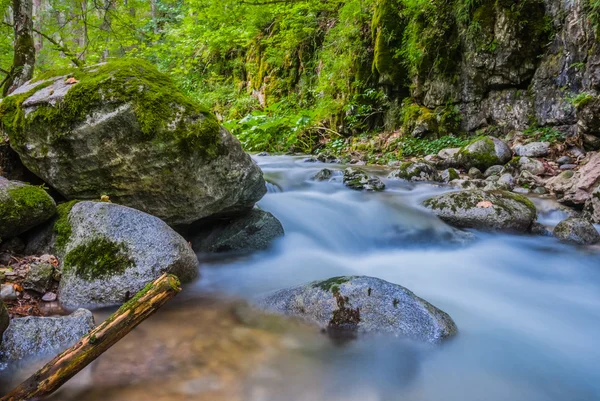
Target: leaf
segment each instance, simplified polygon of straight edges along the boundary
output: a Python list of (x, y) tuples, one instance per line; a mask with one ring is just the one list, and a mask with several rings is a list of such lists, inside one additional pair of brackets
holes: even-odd
[(493, 206), (493, 203), (489, 201), (482, 201), (478, 203), (477, 203), (476, 207), (481, 208), (489, 208)]
[(77, 78), (72, 77), (68, 78), (65, 82), (65, 83), (70, 85), (73, 84), (80, 82), (76, 79)]

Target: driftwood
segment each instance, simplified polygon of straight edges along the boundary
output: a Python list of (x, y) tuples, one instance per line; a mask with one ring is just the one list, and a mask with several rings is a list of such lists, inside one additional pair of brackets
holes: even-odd
[(18, 401), (39, 399), (52, 393), (99, 356), (122, 338), (139, 324), (155, 312), (165, 303), (177, 294), (180, 290), (180, 283), (177, 277), (165, 274), (148, 285), (120, 308), (100, 325), (91, 331), (76, 344), (59, 355), (49, 362), (37, 372), (6, 395), (0, 401)]

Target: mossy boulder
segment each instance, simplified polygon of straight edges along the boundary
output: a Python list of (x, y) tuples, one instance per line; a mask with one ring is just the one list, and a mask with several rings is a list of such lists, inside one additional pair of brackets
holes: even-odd
[(21, 234), (38, 225), (43, 223), (49, 219), (55, 214), (56, 208), (55, 202), (52, 198), (43, 188), (29, 185), (16, 181), (10, 181), (0, 176), (0, 235), (3, 239)]
[(220, 126), (214, 114), (181, 93), (167, 75), (158, 72), (155, 67), (144, 61), (131, 59), (106, 63), (79, 70), (48, 73), (18, 89), (0, 103), (0, 120), (3, 133), (9, 137), (11, 146), (20, 156), (25, 166), (69, 199), (92, 200), (107, 195), (115, 202), (141, 210), (159, 217), (172, 225), (185, 225), (211, 215), (247, 211), (267, 192), (261, 170), (242, 149), (238, 140)]
[(4, 334), (3, 340), (0, 346), (0, 362), (7, 363), (16, 363), (33, 362), (32, 359), (44, 359), (52, 356), (75, 344), (95, 326), (93, 315), (88, 309), (78, 309), (70, 315), (58, 317), (28, 317), (12, 319), (8, 328)]
[(429, 343), (437, 343), (456, 334), (457, 328), (450, 316), (403, 287), (377, 278), (362, 276), (349, 276), (347, 277), (335, 277), (327, 280), (314, 282), (278, 291), (264, 296), (257, 301), (257, 305), (268, 311), (303, 318), (318, 325), (333, 335), (354, 335), (366, 333), (387, 333)]
[(562, 221), (557, 225), (555, 227), (553, 231), (554, 236), (562, 242), (577, 245), (590, 245), (600, 242), (600, 234), (592, 224), (586, 219), (572, 217)]
[(398, 169), (391, 172), (388, 177), (392, 179), (403, 179), (411, 181), (440, 181), (441, 178), (436, 168), (432, 164), (425, 161), (418, 161), (414, 162), (408, 162), (402, 163)]
[(75, 204), (70, 210), (66, 223), (70, 227), (68, 236), (65, 240), (64, 256), (62, 260), (62, 276), (59, 287), (59, 300), (64, 306), (72, 308), (87, 305), (95, 306), (120, 304), (139, 291), (148, 283), (166, 272), (174, 274), (183, 282), (188, 282), (197, 276), (198, 261), (189, 243), (161, 220), (155, 217), (131, 208), (110, 203), (85, 201)]
[(472, 228), (490, 231), (527, 232), (536, 218), (537, 212), (534, 204), (524, 196), (505, 191), (486, 191), (475, 189), (466, 191), (449, 193), (436, 196), (425, 201), (424, 205), (444, 221), (453, 226), (460, 228)]
[(456, 153), (455, 157), (458, 164), (465, 168), (475, 167), (483, 171), (494, 165), (503, 165), (510, 161), (512, 157), (512, 152), (509, 146), (501, 140), (494, 137), (489, 136), (477, 138), (465, 145)]
[(362, 190), (372, 192), (384, 191), (386, 185), (377, 177), (371, 176), (363, 170), (351, 167), (349, 167), (344, 170), (343, 179), (343, 184), (351, 189), (356, 190)]
[(212, 226), (208, 230), (204, 230), (192, 237), (193, 246), (195, 251), (200, 252), (212, 253), (227, 252), (242, 252), (257, 251), (266, 249), (278, 238), (284, 236), (284, 230), (279, 220), (270, 213), (255, 207), (250, 213), (239, 217), (231, 221), (225, 221)]

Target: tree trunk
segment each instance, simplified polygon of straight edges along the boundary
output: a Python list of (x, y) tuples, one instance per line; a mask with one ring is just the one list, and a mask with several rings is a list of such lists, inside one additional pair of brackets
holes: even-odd
[(51, 394), (72, 377), (122, 338), (140, 323), (151, 315), (181, 290), (178, 278), (172, 275), (165, 274), (148, 285), (101, 324), (84, 337), (76, 344), (56, 357), (32, 376), (22, 383), (7, 395), (0, 399), (0, 401), (20, 401), (38, 399)]
[(10, 75), (4, 85), (3, 95), (7, 95), (33, 77), (36, 53), (34, 45), (32, 11), (33, 7), (32, 0), (13, 0), (14, 32), (15, 31), (13, 64), (11, 68)]

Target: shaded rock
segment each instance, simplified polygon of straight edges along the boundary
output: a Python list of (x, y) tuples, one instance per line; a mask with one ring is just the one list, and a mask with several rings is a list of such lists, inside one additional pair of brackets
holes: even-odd
[(588, 218), (595, 223), (600, 223), (600, 186), (598, 186), (592, 193), (590, 198), (586, 201), (585, 208), (585, 213)]
[(284, 235), (284, 230), (279, 220), (270, 213), (255, 207), (251, 212), (232, 221), (223, 223), (213, 227), (209, 233), (196, 235), (192, 239), (193, 247), (196, 252), (222, 252), (235, 251), (239, 252), (263, 250), (268, 248), (276, 239)]
[(476, 167), (481, 170), (485, 170), (494, 165), (503, 165), (512, 159), (512, 152), (506, 143), (495, 137), (488, 136), (486, 137), (478, 138), (466, 145), (462, 147), (456, 155), (456, 159), (459, 164), (466, 168)]
[(543, 236), (548, 237), (552, 237), (553, 235), (552, 231), (550, 230), (544, 225), (538, 222), (534, 222), (532, 225), (530, 232), (535, 235)]
[(487, 178), (494, 175), (498, 175), (499, 176), (502, 172), (504, 168), (504, 166), (500, 165), (495, 165), (486, 169), (484, 173), (484, 177)]
[(186, 225), (205, 217), (247, 211), (267, 192), (261, 170), (243, 150), (238, 140), (220, 126), (214, 114), (183, 94), (167, 75), (158, 72), (154, 65), (138, 59), (121, 59), (71, 72), (78, 82), (73, 84), (66, 82), (66, 76), (59, 76), (43, 81), (27, 83), (8, 96), (17, 106), (3, 118), (23, 119), (24, 123), (3, 127), (13, 148), (19, 155), (25, 166), (68, 199), (95, 200), (106, 194), (114, 202), (141, 210), (159, 217), (172, 225)]
[(471, 167), (467, 173), (470, 178), (475, 179), (480, 179), (484, 178), (484, 176), (482, 172), (477, 168), (475, 167)]
[(456, 180), (460, 179), (459, 173), (454, 169), (453, 168), (449, 168), (442, 171), (440, 176), (442, 181), (446, 183), (448, 183), (454, 180)]
[(7, 309), (2, 300), (0, 300), (0, 343), (2, 343), (2, 340), (3, 334), (8, 327), (10, 322), (10, 320)]
[[(588, 134), (584, 134), (582, 135), (584, 147), (587, 150), (591, 151), (596, 150), (600, 150), (600, 137), (593, 135)], [(598, 134), (600, 134), (600, 131), (598, 131)]]
[(437, 155), (440, 159), (449, 159), (454, 158), (460, 149), (461, 148), (447, 148), (440, 150)]
[(22, 254), (25, 249), (25, 245), (22, 240), (18, 237), (14, 237), (7, 240), (0, 245), (0, 252), (5, 252), (14, 255)]
[(557, 164), (562, 165), (566, 164), (570, 164), (574, 163), (574, 161), (571, 157), (567, 156), (561, 156), (556, 160)]
[(0, 300), (9, 301), (18, 299), (17, 298), (17, 294), (15, 289), (13, 285), (12, 284), (8, 284), (2, 283), (4, 284), (0, 284)]
[(518, 167), (520, 171), (528, 171), (535, 175), (540, 175), (544, 173), (545, 169), (544, 165), (541, 161), (527, 157), (520, 157), (518, 161)]
[(455, 335), (457, 331), (455, 324), (447, 314), (420, 298), (404, 287), (375, 278), (362, 276), (334, 277), (324, 281), (318, 281), (295, 287), (278, 291), (262, 298), (257, 302), (259, 306), (271, 312), (300, 317), (315, 323), (333, 334), (352, 335), (366, 333), (388, 333), (431, 343), (437, 343), (448, 337)]
[(548, 193), (548, 191), (543, 187), (537, 187), (532, 190), (532, 192), (535, 194), (540, 195), (544, 195)]
[(317, 161), (324, 163), (340, 163), (340, 160), (335, 156), (328, 153), (319, 153), (321, 154), (317, 155)]
[(79, 309), (70, 315), (59, 317), (28, 317), (12, 319), (8, 328), (5, 332), (0, 349), (0, 362), (14, 362), (29, 358), (54, 355), (75, 344), (95, 326), (92, 313), (85, 309)]
[(516, 156), (531, 157), (544, 157), (548, 155), (549, 151), (550, 143), (548, 142), (534, 142), (523, 145), (518, 145), (514, 148)]
[(323, 169), (318, 172), (312, 177), (312, 180), (317, 181), (328, 181), (333, 175), (333, 174), (332, 170), (328, 169)]
[(18, 235), (48, 220), (54, 215), (56, 207), (54, 200), (48, 195), (44, 189), (15, 181), (10, 181), (0, 176), (0, 234), (3, 239)]
[(79, 202), (73, 206), (69, 213), (67, 223), (70, 231), (67, 239), (61, 239), (65, 244), (65, 250), (62, 262), (62, 276), (59, 287), (59, 299), (64, 306), (75, 307), (86, 305), (110, 305), (122, 303), (142, 289), (146, 284), (166, 272), (174, 274), (183, 282), (187, 282), (197, 276), (198, 261), (187, 241), (158, 218), (134, 209), (110, 203), (98, 202)]
[(424, 205), (444, 221), (453, 226), (461, 228), (472, 228), (484, 230), (518, 232), (524, 232), (528, 230), (535, 219), (537, 214), (535, 206), (530, 200), (523, 196), (504, 191), (498, 191), (488, 192), (480, 190), (470, 190), (468, 191), (449, 193), (436, 196), (425, 201)]
[(579, 218), (569, 218), (562, 221), (555, 227), (553, 232), (554, 236), (562, 242), (579, 245), (591, 245), (600, 242), (600, 234), (592, 224), (588, 220)]
[(535, 188), (539, 186), (544, 186), (544, 181), (539, 177), (526, 170), (522, 170), (516, 180), (517, 184), (524, 187), (529, 188)]
[(577, 165), (575, 164), (564, 164), (560, 166), (560, 170), (564, 171), (569, 170), (573, 170), (577, 168)]
[(402, 163), (400, 167), (389, 174), (387, 178), (394, 179), (404, 179), (410, 181), (439, 181), (440, 177), (436, 168), (431, 163), (423, 161), (419, 161), (415, 162), (410, 162)]
[(379, 178), (374, 176), (370, 176), (362, 170), (354, 168), (349, 167), (344, 170), (343, 183), (348, 187), (355, 190), (376, 191), (382, 191), (385, 189), (385, 185)]
[(52, 282), (54, 270), (54, 268), (51, 264), (47, 263), (35, 263), (30, 265), (30, 269), (25, 278), (23, 282), (23, 289), (30, 290), (43, 294), (48, 290)]
[(52, 302), (57, 300), (57, 294), (53, 292), (46, 292), (42, 297), (42, 301), (47, 302)]

